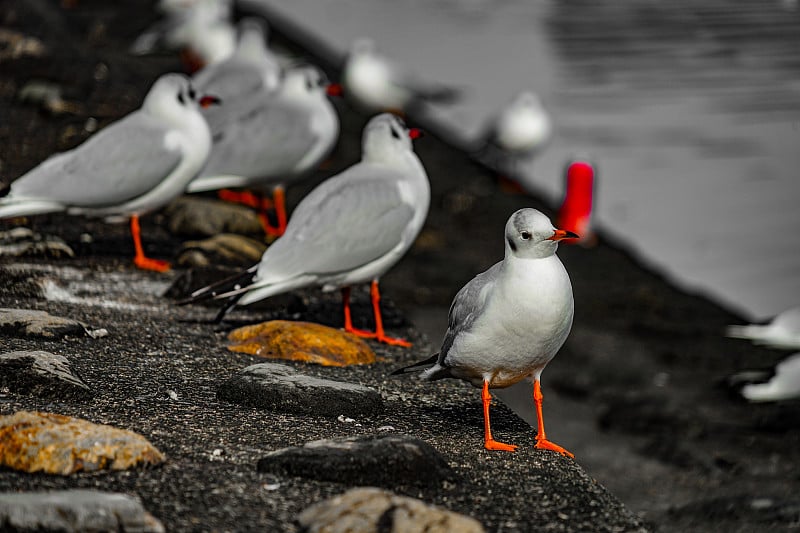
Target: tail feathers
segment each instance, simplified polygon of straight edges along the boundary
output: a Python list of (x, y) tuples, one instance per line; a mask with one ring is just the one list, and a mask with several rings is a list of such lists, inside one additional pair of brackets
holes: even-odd
[(202, 288), (198, 289), (191, 293), (189, 297), (177, 302), (178, 305), (183, 305), (200, 302), (216, 298), (223, 298), (230, 297), (245, 292), (252, 281), (258, 267), (258, 263), (249, 268), (245, 271), (234, 275)]
[(411, 365), (393, 371), (390, 375), (404, 375), (404, 374), (420, 372), (426, 370), (427, 370), (437, 363), (439, 358), (439, 351), (427, 359), (414, 363)]
[(5, 196), (0, 202), (0, 219), (34, 215), (50, 213), (63, 211), (65, 209), (63, 205), (57, 202), (45, 200), (16, 199)]
[(758, 336), (758, 326), (746, 325), (731, 325), (726, 328), (725, 335), (730, 338), (751, 339)]

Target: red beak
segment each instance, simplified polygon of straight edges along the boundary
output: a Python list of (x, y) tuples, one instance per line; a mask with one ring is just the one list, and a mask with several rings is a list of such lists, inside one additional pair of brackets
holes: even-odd
[(423, 133), (421, 129), (417, 128), (410, 128), (408, 132), (409, 137), (413, 140), (417, 139), (423, 136)]
[(215, 96), (207, 95), (203, 95), (199, 100), (199, 105), (204, 109), (209, 107), (212, 105), (219, 105), (222, 103), (221, 99)]
[(326, 94), (330, 96), (341, 97), (344, 93), (342, 85), (338, 83), (330, 83), (326, 88)]
[(546, 240), (559, 241), (566, 239), (576, 239), (580, 238), (579, 235), (567, 230), (556, 229), (553, 235)]

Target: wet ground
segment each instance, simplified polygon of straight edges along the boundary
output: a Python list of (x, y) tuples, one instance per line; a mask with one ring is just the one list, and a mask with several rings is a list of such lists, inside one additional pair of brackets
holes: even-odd
[[(703, 298), (676, 289), (603, 237), (596, 248), (561, 247), (560, 254), (573, 280), (577, 320), (566, 346), (544, 373), (543, 385), (549, 437), (571, 449), (587, 472), (660, 531), (768, 531), (796, 529), (800, 523), (798, 463), (800, 404), (748, 406), (731, 398), (720, 382), (742, 367), (770, 365), (784, 354), (721, 337), (725, 324), (741, 322), (742, 317)], [(63, 11), (42, 0), (8, 3), (0, 15), (3, 26), (41, 38), (50, 50), (45, 56), (4, 60), (0, 69), (0, 180), (12, 179), (54, 152), (77, 144), (95, 129), (138, 106), (149, 84), (162, 72), (181, 67), (171, 55), (134, 59), (124, 53), (125, 45), (152, 20), (144, 4), (82, 1), (76, 10)], [(410, 316), (427, 318), (420, 328), (434, 336), (437, 328), (428, 318), (440, 321), (453, 295), (463, 283), (501, 257), (502, 245), (499, 236), (508, 214), (525, 205), (549, 210), (541, 199), (502, 192), (491, 174), (431, 135), (416, 144), (431, 177), (433, 198), (426, 228), (410, 254), (383, 280), (383, 293)], [(0, 305), (49, 309), (86, 320), (96, 327), (118, 328), (126, 334), (105, 344), (100, 367), (87, 357), (80, 360), (81, 373), (97, 381), (128, 365), (124, 375), (143, 375), (142, 384), (115, 384), (98, 411), (106, 422), (122, 421), (141, 431), (164, 425), (148, 415), (135, 425), (137, 401), (146, 409), (168, 401), (167, 390), (185, 390), (192, 401), (207, 402), (212, 384), (194, 382), (193, 367), (206, 373), (227, 372), (232, 359), (209, 360), (203, 351), (216, 350), (225, 327), (215, 332), (198, 325), (174, 326), (175, 339), (131, 329), (131, 311), (2, 293)], [(28, 259), (32, 262), (94, 268), (99, 272), (127, 271), (132, 250), (126, 227), (53, 215), (30, 220), (39, 232), (58, 234), (78, 251), (74, 260)], [(207, 419), (215, 425), (233, 424), (250, 435), (237, 444), (225, 443), (242, 465), (253, 458), (259, 441), (251, 432), (264, 430), (265, 419), (250, 427), (231, 410), (201, 414), (187, 402), (174, 411), (199, 431)], [(211, 490), (183, 485), (160, 488), (171, 495), (184, 489), (186, 501), (208, 504), (214, 524), (222, 524), (236, 516), (237, 508), (214, 507), (222, 492), (245, 491), (262, 481), (248, 474)], [(72, 113), (56, 114), (16, 101), (15, 96), (30, 79), (44, 79), (62, 86), (64, 99), (79, 105)], [(421, 410), (427, 420), (444, 421), (448, 432), (479, 428), (477, 394), (464, 386), (462, 407), (475, 412), (462, 420), (453, 407), (428, 406)], [(328, 172), (354, 162), (363, 120), (340, 102), (343, 120), (342, 140)], [(162, 227), (157, 213), (143, 220), (146, 247), (152, 255), (169, 257), (180, 242)], [(152, 484), (124, 475), (114, 478), (119, 485), (141, 493), (151, 508), (162, 497)], [(189, 354), (169, 375), (159, 375), (157, 358), (180, 352)], [(50, 485), (3, 471), (0, 480), (4, 487)], [(60, 407), (5, 397), (1, 409)], [(498, 415), (498, 424), (517, 434), (523, 430), (508, 413)], [(275, 439), (272, 446), (301, 440), (312, 430), (298, 426), (298, 434)], [(32, 348), (28, 341), (2, 338), (6, 349)], [(228, 328), (254, 317), (242, 310), (232, 315)], [(155, 315), (147, 314), (142, 323), (150, 329), (160, 328)], [(168, 454), (183, 454), (182, 441), (166, 445)], [(380, 382), (380, 378), (353, 371), (355, 379)], [(493, 515), (491, 529), (502, 529), (503, 518)], [(161, 509), (162, 513), (191, 514), (191, 509)], [(171, 443), (175, 433), (156, 435), (160, 442)], [(169, 470), (183, 483), (180, 463)], [(233, 356), (239, 367), (251, 360), (245, 355)], [(290, 206), (297, 202), (301, 189), (289, 193)], [(130, 402), (113, 401), (114, 389)], [(158, 275), (154, 287), (173, 279)], [(162, 306), (156, 293), (144, 298)], [(63, 350), (65, 346), (48, 344), (43, 349)], [(404, 328), (398, 315), (391, 327)], [(93, 485), (92, 478), (82, 478), (80, 484)], [(339, 310), (334, 298), (327, 309)], [(344, 431), (333, 423), (331, 434)], [(334, 315), (323, 318), (338, 326)], [(461, 384), (442, 385), (460, 391)], [(209, 436), (196, 435), (199, 444)]]

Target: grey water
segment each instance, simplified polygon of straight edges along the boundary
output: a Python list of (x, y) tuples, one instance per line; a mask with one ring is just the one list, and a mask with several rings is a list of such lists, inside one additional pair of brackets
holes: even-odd
[(520, 90), (534, 89), (552, 114), (556, 131), (554, 140), (539, 157), (521, 168), (525, 186), (557, 206), (563, 193), (563, 169), (569, 157), (588, 157), (598, 168), (594, 220), (600, 232), (628, 246), (641, 259), (685, 289), (706, 294), (749, 319), (762, 320), (800, 303), (800, 122), (800, 12), (796, 0), (621, 1), (551, 0), (246, 0), (245, 4), (265, 4), (343, 55), (353, 40), (364, 35), (374, 39), (379, 50), (422, 78), (464, 89), (464, 98), (456, 104), (433, 109), (437, 122), (454, 134), (476, 138), (491, 118)]

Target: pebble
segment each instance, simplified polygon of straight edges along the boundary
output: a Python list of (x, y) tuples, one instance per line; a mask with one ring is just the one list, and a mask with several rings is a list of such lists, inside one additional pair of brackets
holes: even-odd
[(248, 267), (259, 262), (267, 247), (264, 242), (242, 235), (227, 233), (223, 233), (202, 240), (184, 242), (176, 260), (177, 265), (184, 267), (202, 267), (212, 265), (225, 265), (243, 267)]
[(258, 461), (257, 467), (260, 472), (302, 477), (325, 481), (331, 481), (353, 486), (366, 485), (392, 488), (398, 485), (429, 486), (437, 487), (446, 480), (454, 480), (456, 475), (441, 454), (434, 448), (418, 438), (401, 435), (365, 435), (333, 440), (321, 440), (309, 442), (300, 447), (290, 447), (271, 452)]
[(299, 361), (327, 366), (343, 366), (371, 364), (376, 361), (376, 355), (366, 342), (354, 335), (338, 329), (314, 323), (296, 321), (275, 320), (234, 329), (227, 337), (232, 343), (227, 349), (237, 352), (242, 352), (267, 358)]
[(103, 470), (124, 470), (141, 465), (145, 466), (158, 464), (164, 461), (164, 456), (143, 437), (133, 432), (53, 413), (19, 411), (11, 415), (0, 417), (0, 466), (27, 472), (42, 472), (52, 474), (69, 475), (79, 471), (88, 472)]
[(161, 523), (144, 509), (139, 500), (124, 494), (90, 490), (77, 489), (47, 492), (9, 493), (0, 493), (0, 531), (31, 531), (69, 533), (73, 532), (112, 533), (120, 532), (153, 533), (162, 533), (166, 530)]
[(335, 497), (315, 504), (302, 511), (298, 517), (298, 522), (306, 533), (348, 533), (352, 532), (367, 533), (481, 533), (485, 530), (480, 523), (471, 517), (429, 505), (418, 499), (396, 495), (390, 492), (375, 488), (355, 488)]
[(89, 398), (92, 394), (92, 390), (83, 380), (72, 371), (69, 359), (61, 355), (43, 351), (16, 351), (0, 354), (0, 387), (6, 387), (13, 393), (52, 398), (62, 400), (66, 397), (75, 396), (82, 398)]
[(75, 257), (75, 253), (61, 238), (49, 235), (44, 236), (24, 227), (16, 227), (6, 231), (0, 231), (0, 256), (15, 257), (46, 257), (50, 258)]
[(239, 373), (220, 385), (217, 391), (218, 399), (233, 403), (275, 411), (296, 414), (325, 416), (334, 418), (340, 416), (371, 415), (383, 410), (383, 401), (379, 392), (374, 389), (361, 385), (313, 377), (300, 373), (288, 366), (275, 363), (262, 363), (247, 367)]
[(163, 212), (167, 218), (169, 231), (175, 235), (188, 236), (204, 236), (208, 237), (224, 233), (229, 233), (258, 236), (263, 236), (263, 229), (255, 211), (245, 206), (208, 198), (184, 196), (172, 202)]
[(75, 320), (54, 316), (44, 311), (6, 308), (0, 308), (0, 332), (20, 337), (28, 337), (54, 339), (59, 339), (69, 336), (86, 336), (86, 328), (83, 324)]

